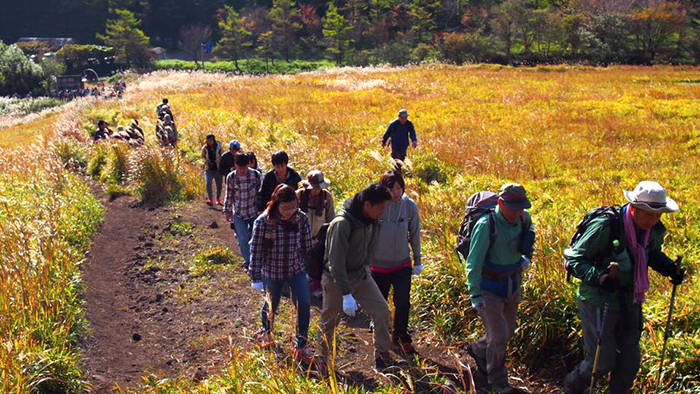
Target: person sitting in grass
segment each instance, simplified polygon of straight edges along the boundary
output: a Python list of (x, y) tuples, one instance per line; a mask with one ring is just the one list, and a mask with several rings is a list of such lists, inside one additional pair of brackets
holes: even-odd
[(372, 277), (369, 268), (370, 254), (373, 249), (377, 232), (377, 219), (381, 216), (392, 199), (391, 193), (385, 186), (375, 183), (362, 190), (344, 204), (343, 210), (330, 224), (327, 235), (325, 253), (326, 268), (322, 274), (323, 302), (322, 312), (319, 324), (320, 335), (319, 340), (318, 367), (321, 372), (326, 368), (333, 369), (335, 364), (335, 354), (328, 354), (336, 342), (336, 329), (344, 312), (348, 316), (355, 316), (359, 304), (372, 319), (374, 324), (374, 348), (375, 366), (378, 371), (384, 371), (391, 363), (389, 352), (391, 345), (391, 338), (389, 332), (390, 316), (387, 302)]
[(310, 296), (304, 257), (311, 248), (311, 227), (308, 217), (300, 210), (295, 190), (284, 183), (276, 187), (265, 211), (255, 220), (252, 235), (250, 273), (253, 288), (262, 292), (267, 292), (261, 311), (262, 328), (259, 338), (261, 346), (270, 348), (274, 343), (272, 334), (274, 323), (274, 317), (279, 305), (283, 287), (286, 283), (290, 287), (292, 299), (297, 315), (295, 345), (292, 355), (295, 360), (309, 364), (312, 360), (312, 353), (307, 344), (307, 340), (310, 315)]
[(299, 174), (292, 168), (288, 166), (289, 158), (286, 152), (282, 151), (279, 151), (272, 154), (271, 161), (274, 168), (265, 174), (259, 195), (258, 206), (258, 211), (261, 212), (265, 210), (267, 203), (270, 199), (273, 192), (278, 185), (283, 183), (289, 186), (294, 190), (298, 189), (299, 184), (302, 180)]
[[(517, 324), (517, 311), (521, 296), (522, 271), (530, 265), (534, 241), (534, 227), (527, 209), (531, 207), (524, 188), (519, 184), (507, 183), (499, 189), (498, 205), (493, 213), (486, 214), (479, 218), (473, 227), (469, 252), (466, 261), (466, 275), (472, 305), (480, 314), (485, 330), (485, 335), (470, 345), (467, 350), (471, 357), (475, 359), (479, 371), (487, 376), (490, 393), (510, 394), (522, 392), (509, 385), (506, 363), (507, 343), (513, 335)], [(495, 235), (492, 240), (493, 229), (490, 229), (491, 223), (495, 226)]]
[(98, 124), (98, 128), (92, 135), (93, 141), (98, 142), (96, 141), (111, 139), (114, 133), (108, 126), (106, 121), (102, 120), (99, 120), (97, 126)]
[(241, 253), (244, 260), (243, 267), (248, 270), (250, 262), (250, 247), (249, 243), (255, 219), (258, 217), (257, 205), (257, 195), (262, 182), (262, 177), (260, 173), (249, 169), (249, 157), (245, 154), (238, 154), (235, 158), (235, 170), (229, 173), (226, 179), (226, 191), (224, 201), (223, 211), (226, 221), (233, 224), (233, 226)]
[[(372, 255), (371, 264), (372, 276), (386, 301), (393, 286), (393, 303), (395, 308), (393, 334), (392, 338), (394, 343), (403, 354), (411, 354), (416, 352), (412, 344), (412, 339), (408, 332), (411, 283), (412, 275), (418, 275), (422, 272), (420, 237), (420, 220), (417, 204), (405, 194), (405, 182), (399, 171), (390, 171), (381, 176), (379, 183), (391, 190), (392, 200), (378, 220), (378, 234)], [(413, 264), (411, 257), (411, 249), (413, 253)]]
[[(628, 203), (621, 208), (618, 218), (602, 215), (592, 220), (581, 237), (565, 253), (571, 274), (581, 280), (577, 303), (582, 326), (585, 357), (564, 379), (564, 392), (568, 394), (583, 394), (589, 387), (600, 334), (601, 341), (600, 353), (595, 377), (600, 378), (610, 373), (609, 394), (629, 393), (639, 369), (641, 357), (639, 341), (644, 328), (642, 308), (649, 287), (648, 266), (670, 279), (675, 286), (683, 282), (685, 270), (681, 269), (675, 270), (674, 261), (661, 252), (666, 229), (660, 220), (663, 213), (678, 212), (678, 206), (667, 194), (665, 189), (656, 182), (644, 181), (639, 183), (633, 191), (623, 191)], [(611, 270), (611, 262), (617, 263), (617, 269)]]

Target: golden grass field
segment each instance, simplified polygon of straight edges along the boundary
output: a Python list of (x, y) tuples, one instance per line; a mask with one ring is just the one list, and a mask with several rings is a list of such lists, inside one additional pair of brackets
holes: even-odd
[[(131, 79), (123, 100), (86, 102), (0, 130), (0, 142), (5, 157), (35, 141), (34, 132), (59, 142), (42, 146), (62, 157), (80, 156), (84, 168), (96, 152), (86, 140), (99, 118), (109, 121), (113, 129), (137, 117), (148, 136), (148, 154), (142, 152), (117, 165), (124, 174), (120, 187), (139, 193), (145, 185), (138, 159), (158, 154), (154, 135), (155, 105), (168, 96), (180, 131), (182, 160), (196, 163), (206, 134), (215, 133), (219, 141), (237, 140), (256, 153), (263, 168), (270, 169), (269, 154), (282, 148), (290, 154), (290, 165), (303, 174), (314, 168), (323, 170), (333, 183), (333, 191), (340, 202), (388, 169), (388, 152), (380, 147), (383, 132), (400, 108), (407, 108), (418, 133), (419, 149), (409, 151), (409, 167), (414, 176), (408, 180), (407, 191), (421, 206), (426, 272), (414, 285), (414, 323), (435, 332), (436, 337), (446, 340), (476, 336), (480, 323), (470, 306), (461, 267), (452, 249), (467, 196), (483, 189), (494, 190), (509, 180), (524, 184), (533, 203), (532, 213), (537, 229), (535, 265), (527, 274), (520, 327), (511, 345), (513, 355), (536, 374), (567, 369), (563, 365), (578, 357), (580, 335), (574, 300), (575, 285), (566, 283), (561, 257), (577, 222), (587, 210), (602, 204), (624, 203), (622, 189), (631, 189), (641, 180), (655, 180), (665, 186), (682, 211), (662, 218), (669, 231), (666, 241), (666, 254), (684, 253), (689, 273), (677, 299), (673, 333), (667, 354), (666, 392), (700, 392), (700, 292), (696, 278), (700, 251), (700, 186), (697, 181), (700, 157), (700, 68), (645, 67), (563, 67), (512, 68), (497, 66), (464, 66), (430, 65), (403, 68), (329, 69), (306, 74), (257, 78), (181, 72), (159, 72)], [(636, 385), (639, 392), (653, 389), (670, 294), (670, 285), (656, 274), (651, 274), (652, 291), (647, 304), (642, 367)], [(194, 166), (179, 167), (180, 196), (203, 198), (204, 185)], [(0, 312), (13, 318), (19, 289), (16, 285), (0, 289)], [(0, 324), (2, 338), (25, 335), (36, 315), (18, 325)], [(2, 186), (4, 197), (12, 181), (27, 174), (3, 165)], [(5, 284), (14, 280), (9, 258), (0, 260)], [(23, 366), (0, 345), (0, 364)], [(13, 219), (13, 211), (0, 207), (2, 222)], [(2, 244), (11, 244), (10, 234), (2, 232)], [(27, 347), (29, 353), (42, 347)]]

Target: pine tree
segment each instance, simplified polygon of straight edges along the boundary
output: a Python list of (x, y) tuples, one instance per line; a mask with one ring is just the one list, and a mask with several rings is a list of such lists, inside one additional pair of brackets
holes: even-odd
[(252, 45), (251, 39), (252, 35), (252, 26), (230, 6), (226, 6), (218, 15), (218, 22), (219, 32), (222, 38), (216, 46), (215, 51), (225, 56), (233, 58), (236, 68), (240, 71), (238, 61)]
[(330, 3), (324, 19), (323, 34), (327, 44), (327, 50), (336, 62), (337, 66), (341, 64), (352, 43), (349, 34), (352, 28), (347, 22), (344, 16), (339, 13), (337, 7), (332, 3)]
[(273, 44), (288, 62), (295, 52), (296, 44), (296, 35), (302, 26), (299, 22), (299, 11), (296, 7), (296, 3), (292, 0), (273, 0), (273, 6), (268, 15), (272, 24)]
[(135, 65), (141, 66), (147, 64), (150, 60), (150, 55), (148, 51), (148, 45), (150, 40), (139, 27), (142, 22), (136, 18), (133, 13), (127, 10), (114, 9), (115, 18), (107, 21), (106, 32), (104, 35), (98, 33), (97, 38), (103, 41), (106, 45), (114, 48), (117, 60), (130, 66)]

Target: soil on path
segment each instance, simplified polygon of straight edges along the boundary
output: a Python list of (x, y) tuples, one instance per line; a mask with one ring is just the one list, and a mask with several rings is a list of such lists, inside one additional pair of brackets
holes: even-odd
[[(223, 219), (220, 206), (210, 207), (198, 202), (164, 207), (146, 206), (128, 195), (111, 200), (95, 185), (94, 193), (102, 198), (105, 208), (105, 218), (83, 268), (86, 303), (85, 307), (89, 330), (83, 342), (84, 369), (95, 393), (110, 392), (117, 388), (137, 389), (142, 381), (141, 376), (150, 373), (167, 377), (181, 377), (198, 380), (217, 372), (229, 362), (234, 349), (249, 349), (255, 343), (253, 338), (259, 327), (260, 296), (250, 289), (250, 282), (240, 265), (240, 257), (228, 262), (226, 267), (214, 267), (215, 275), (197, 268), (197, 259), (203, 252), (219, 246), (238, 252), (233, 231)], [(338, 368), (341, 380), (373, 389), (381, 378), (373, 371), (372, 342), (368, 318), (361, 314), (342, 325), (343, 339), (340, 345)], [(457, 362), (469, 365), (473, 371), (477, 368), (462, 349), (441, 344), (427, 333), (414, 332), (414, 343), (423, 360), (451, 378), (458, 387), (469, 379)], [(512, 383), (533, 393), (557, 393), (559, 389), (550, 384), (515, 378)], [(290, 325), (280, 331), (278, 352), (285, 353), (291, 346)], [(320, 316), (320, 302), (316, 300), (312, 309), (312, 327)], [(283, 320), (295, 321), (290, 307), (282, 307), (281, 313), (289, 316)], [(485, 386), (484, 378), (475, 372), (476, 387)]]

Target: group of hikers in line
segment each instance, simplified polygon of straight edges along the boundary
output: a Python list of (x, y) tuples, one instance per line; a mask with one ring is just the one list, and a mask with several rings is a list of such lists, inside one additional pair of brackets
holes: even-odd
[[(271, 156), (272, 169), (265, 174), (251, 167), (251, 156), (240, 153), (238, 140), (229, 144), (235, 166), (225, 178), (224, 216), (232, 223), (253, 288), (265, 294), (261, 314), (262, 328), (258, 338), (263, 347), (273, 346), (272, 328), (284, 285), (288, 285), (297, 314), (294, 359), (315, 364), (320, 372), (334, 367), (334, 335), (343, 315), (354, 316), (360, 306), (373, 322), (375, 368), (379, 371), (403, 363), (401, 357), (416, 352), (408, 328), (412, 276), (421, 274), (420, 216), (417, 204), (408, 197), (401, 169), (390, 171), (346, 201), (336, 216), (329, 181), (320, 170), (311, 170), (304, 181), (290, 166), (287, 153), (279, 151)], [(568, 272), (581, 281), (577, 299), (583, 334), (585, 357), (564, 379), (564, 393), (583, 393), (594, 379), (610, 374), (609, 393), (629, 393), (640, 365), (640, 337), (643, 329), (642, 305), (649, 287), (648, 266), (670, 279), (675, 286), (683, 282), (685, 271), (662, 252), (665, 230), (660, 215), (679, 210), (677, 205), (657, 182), (643, 181), (632, 191), (624, 191), (627, 205), (594, 209), (577, 228), (577, 235), (565, 255)], [(466, 348), (480, 372), (487, 376), (490, 392), (505, 393), (521, 392), (509, 385), (506, 365), (507, 343), (516, 330), (518, 306), (522, 296), (522, 274), (531, 264), (536, 232), (528, 210), (531, 205), (524, 186), (508, 182), (495, 194), (477, 193), (469, 199), (458, 248), (463, 260), (472, 305), (482, 318), (485, 334)], [(386, 132), (381, 145), (391, 140), (393, 158), (404, 160), (409, 139), (417, 146), (415, 130), (407, 120), (408, 113), (402, 110)], [(323, 297), (316, 354), (309, 348), (307, 339), (312, 291)], [(211, 134), (201, 152), (210, 172), (224, 160), (217, 158), (220, 145)], [(387, 297), (393, 288), (393, 331)], [(216, 174), (207, 175), (209, 204), (212, 198), (211, 184)], [(392, 360), (389, 351), (393, 348), (400, 357)]]
[[(92, 134), (92, 138), (95, 142), (103, 140), (113, 139), (125, 141), (133, 145), (143, 145), (145, 142), (145, 135), (143, 131), (140, 127), (137, 119), (133, 119), (131, 124), (127, 127), (121, 125), (117, 126), (117, 131), (115, 132), (109, 128), (109, 126), (105, 120), (98, 120), (98, 129)], [(157, 119), (156, 128), (156, 137), (162, 146), (167, 146), (175, 148), (179, 138), (172, 111), (168, 103), (168, 99), (164, 98), (162, 102), (156, 108)]]
[[(315, 365), (320, 373), (334, 369), (337, 328), (343, 315), (354, 316), (360, 307), (372, 319), (375, 367), (379, 371), (404, 363), (403, 357), (417, 352), (408, 330), (411, 279), (422, 272), (419, 206), (407, 194), (401, 167), (385, 173), (345, 202), (337, 216), (329, 181), (320, 170), (309, 171), (304, 179), (289, 165), (289, 156), (282, 150), (271, 155), (272, 169), (263, 174), (253, 153), (243, 151), (239, 141), (231, 140), (227, 153), (211, 133), (202, 148), (208, 205), (219, 204), (235, 235), (254, 290), (264, 293), (261, 315), (261, 330), (257, 337), (262, 347), (274, 346), (273, 325), (284, 287), (288, 286), (297, 314), (293, 359)], [(643, 328), (642, 306), (649, 287), (648, 266), (667, 278), (676, 286), (683, 282), (685, 271), (662, 251), (665, 229), (660, 216), (677, 211), (679, 206), (668, 196), (665, 189), (657, 182), (642, 181), (631, 191), (624, 191), (625, 205), (595, 208), (583, 218), (564, 256), (568, 273), (581, 280), (577, 300), (583, 334), (584, 358), (563, 380), (565, 394), (580, 394), (593, 387), (594, 380), (610, 374), (608, 393), (629, 393), (640, 366), (640, 339)], [(517, 313), (522, 294), (523, 273), (532, 263), (536, 230), (528, 210), (532, 206), (523, 185), (507, 182), (496, 193), (480, 192), (470, 196), (456, 247), (464, 263), (469, 296), (484, 325), (484, 335), (466, 348), (480, 372), (486, 376), (491, 393), (521, 393), (509, 384), (506, 363), (507, 345), (517, 326)], [(390, 141), (393, 159), (404, 161), (409, 145), (418, 146), (415, 129), (403, 108), (382, 137), (382, 147)], [(311, 295), (323, 298), (315, 355), (308, 343)], [(157, 112), (173, 119), (168, 107), (164, 99)], [(393, 288), (393, 325), (387, 300)], [(393, 359), (389, 353), (392, 349), (401, 357)]]

